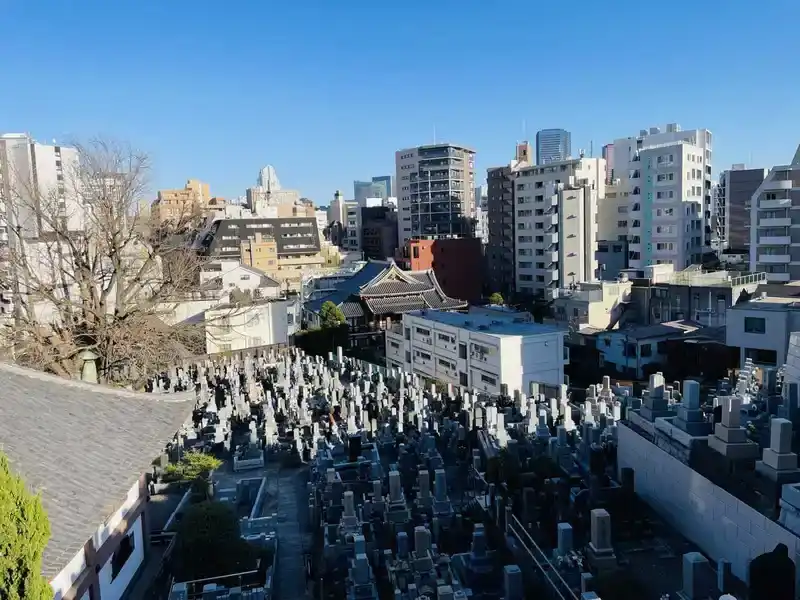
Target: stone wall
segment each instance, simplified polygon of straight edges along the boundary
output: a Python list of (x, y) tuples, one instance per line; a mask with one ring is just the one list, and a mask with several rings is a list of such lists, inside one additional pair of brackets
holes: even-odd
[(635, 472), (635, 488), (638, 495), (689, 540), (696, 544), (713, 560), (725, 559), (731, 562), (733, 574), (746, 582), (749, 561), (782, 541), (788, 546), (797, 563), (800, 550), (800, 538), (717, 486), (622, 423), (618, 426), (618, 468), (631, 467)]

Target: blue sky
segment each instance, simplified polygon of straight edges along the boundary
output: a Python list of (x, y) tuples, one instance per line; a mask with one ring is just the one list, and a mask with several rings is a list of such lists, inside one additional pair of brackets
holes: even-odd
[(479, 169), (508, 162), (525, 126), (531, 140), (537, 128), (564, 127), (572, 132), (573, 151), (593, 145), (597, 155), (603, 144), (649, 126), (678, 121), (684, 128), (707, 127), (715, 134), (714, 165), (716, 171), (741, 161), (759, 167), (788, 162), (800, 140), (800, 81), (796, 65), (800, 44), (796, 31), (800, 9), (798, 0), (643, 1), (501, 2), (494, 0), (407, 0), (403, 2), (358, 0), (195, 0), (0, 0), (0, 38), (4, 50), (0, 71), (0, 132), (29, 132), (42, 141), (78, 139), (107, 134), (150, 152), (154, 163), (152, 189), (181, 186), (190, 176), (210, 182), (214, 194), (233, 198), (254, 182), (261, 165), (274, 164), (282, 183), (325, 205), (337, 187), (352, 195), (352, 180), (394, 171), (394, 150), (439, 139), (474, 146)]

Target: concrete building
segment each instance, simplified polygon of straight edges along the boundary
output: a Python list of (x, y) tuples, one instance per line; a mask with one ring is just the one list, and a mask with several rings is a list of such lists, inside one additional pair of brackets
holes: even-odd
[(7, 246), (10, 241), (9, 234), (16, 229), (23, 238), (37, 238), (42, 232), (53, 231), (42, 218), (49, 215), (65, 218), (70, 231), (80, 231), (84, 225), (84, 214), (81, 198), (78, 150), (72, 148), (38, 143), (26, 134), (2, 134), (0, 138), (0, 248)]
[(354, 181), (354, 193), (353, 197), (356, 202), (361, 203), (368, 198), (382, 198), (385, 202), (388, 198), (393, 196), (394, 188), (394, 177), (389, 175), (373, 177), (370, 181)]
[(261, 169), (256, 186), (246, 189), (247, 204), (254, 215), (267, 218), (284, 218), (298, 216), (314, 216), (313, 204), (301, 202), (299, 191), (282, 188), (273, 165), (268, 165)]
[(606, 162), (606, 182), (610, 184), (615, 178), (614, 171), (613, 144), (607, 144), (602, 147), (601, 156)]
[[(235, 289), (249, 294), (256, 299), (276, 298), (281, 294), (281, 288), (278, 282), (266, 275), (263, 271), (235, 260), (217, 260), (205, 264), (200, 273), (200, 287), (205, 290), (218, 289), (228, 294)], [(219, 287), (211, 287), (212, 283)]]
[(714, 219), (712, 230), (712, 247), (718, 250), (744, 250), (749, 248), (750, 240), (750, 206), (752, 197), (767, 176), (768, 170), (763, 168), (755, 169), (748, 169), (742, 164), (734, 164), (731, 168), (720, 173), (714, 196), (715, 209), (712, 211)]
[(459, 238), (457, 239), (425, 239), (408, 241), (409, 255), (407, 266), (412, 271), (421, 271), (432, 270), (445, 293), (452, 298), (457, 298), (471, 302), (478, 302), (482, 298), (484, 281), (482, 244), (478, 238)]
[(543, 165), (551, 162), (562, 161), (571, 157), (571, 133), (563, 129), (544, 129), (537, 132), (536, 137), (536, 165)]
[(402, 322), (386, 332), (386, 351), (387, 365), (401, 368), (427, 378), (495, 395), (500, 394), (504, 385), (510, 394), (514, 389), (526, 394), (532, 382), (559, 385), (564, 383), (564, 366), (568, 361), (568, 352), (564, 344), (565, 330), (550, 326), (528, 322), (524, 316), (518, 319), (513, 313), (507, 314), (459, 313), (440, 311), (416, 311), (402, 315)]
[(726, 345), (740, 349), (740, 366), (744, 365), (746, 359), (750, 359), (757, 365), (779, 367), (786, 362), (788, 345), (791, 333), (800, 331), (800, 303), (796, 297), (769, 297), (763, 296), (730, 307), (727, 312)]
[(189, 179), (183, 189), (160, 190), (155, 201), (151, 204), (151, 214), (157, 222), (164, 222), (168, 221), (184, 223), (188, 221), (193, 221), (198, 218), (204, 218), (218, 211), (225, 204), (223, 200), (211, 197), (209, 185), (198, 180)]
[(602, 280), (612, 281), (616, 280), (620, 272), (629, 267), (627, 235), (629, 225), (628, 218), (630, 206), (629, 205), (628, 192), (623, 190), (618, 182), (613, 182), (606, 185), (604, 196), (598, 199), (597, 226), (597, 232), (598, 244), (596, 256), (598, 264), (598, 277)]
[(509, 298), (514, 292), (516, 286), (515, 267), (515, 209), (513, 180), (514, 168), (520, 164), (532, 164), (534, 151), (530, 143), (526, 141), (516, 145), (515, 158), (507, 166), (490, 168), (487, 172), (487, 245), (485, 251), (489, 285), (492, 292), (497, 291)]
[(397, 249), (397, 213), (393, 206), (379, 206), (377, 207), (366, 207), (361, 209), (362, 220), (361, 227), (361, 249), (365, 259), (382, 260), (393, 257)]
[(518, 165), (514, 170), (516, 289), (519, 294), (551, 297), (552, 291), (580, 281), (594, 281), (597, 277), (597, 219), (598, 199), (603, 197), (605, 192), (605, 165), (603, 159), (579, 158), (548, 163), (543, 166)]
[(596, 330), (608, 330), (616, 328), (624, 311), (628, 308), (633, 283), (630, 281), (602, 282), (582, 282), (573, 287), (559, 290), (554, 294), (553, 307), (554, 322), (569, 328), (571, 332), (579, 332), (587, 327)]
[(206, 353), (211, 354), (223, 353), (279, 344), (287, 344), (290, 336), (299, 326), (298, 312), (301, 304), (298, 298), (261, 300), (246, 306), (230, 305), (215, 307), (204, 312), (205, 323)]
[(398, 239), (400, 247), (404, 247), (409, 239), (439, 236), (463, 237), (472, 235), (473, 228), (470, 222), (475, 182), (474, 163), (475, 152), (463, 146), (446, 143), (422, 146), (396, 151), (398, 214)]
[(711, 245), (712, 188), (711, 174), (712, 136), (708, 130), (702, 129), (684, 131), (676, 124), (668, 124), (664, 133), (657, 127), (640, 131), (638, 136), (614, 140), (613, 147), (614, 174), (619, 181), (619, 192), (628, 193), (629, 204), (628, 223), (629, 260), (631, 269), (653, 264), (673, 264), (678, 270), (702, 261), (703, 252)]
[(475, 187), (473, 206), (473, 219), (475, 223), (475, 229), (474, 236), (482, 241), (481, 243), (488, 244), (488, 190), (486, 185)]
[(774, 166), (753, 194), (750, 204), (750, 270), (766, 271), (770, 282), (786, 282), (800, 279), (800, 227), (800, 212), (796, 210), (800, 205), (800, 146), (790, 165)]

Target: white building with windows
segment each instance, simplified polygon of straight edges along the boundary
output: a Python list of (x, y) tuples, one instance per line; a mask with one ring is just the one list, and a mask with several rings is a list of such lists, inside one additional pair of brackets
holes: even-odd
[(677, 124), (669, 124), (663, 132), (656, 127), (640, 131), (639, 136), (619, 139), (613, 143), (614, 176), (619, 179), (618, 193), (626, 193), (629, 201), (628, 222), (629, 267), (639, 269), (652, 264), (671, 264), (678, 270), (702, 261), (702, 253), (710, 246), (711, 236), (710, 225), (713, 211), (711, 170), (712, 140), (711, 132), (705, 129), (683, 131)]
[(518, 390), (526, 394), (532, 382), (560, 385), (565, 382), (564, 367), (569, 358), (564, 342), (566, 330), (552, 326), (532, 323), (526, 313), (488, 314), (487, 311), (464, 313), (427, 310), (403, 314), (402, 323), (386, 331), (386, 353), (387, 365), (401, 368), (427, 378), (491, 394), (500, 394), (502, 385), (507, 386), (508, 393)]
[(784, 282), (800, 280), (800, 228), (800, 218), (795, 222), (800, 202), (800, 146), (790, 165), (774, 166), (752, 196), (749, 204), (750, 216), (749, 248), (750, 269), (767, 273), (769, 282)]
[(213, 354), (244, 350), (277, 344), (287, 344), (290, 336), (299, 329), (301, 304), (298, 298), (259, 301), (249, 305), (228, 305), (215, 307), (204, 312), (207, 354)]
[(597, 262), (598, 200), (605, 194), (605, 160), (582, 157), (549, 163), (541, 167), (524, 163), (515, 168), (514, 184), (516, 289), (519, 293), (552, 298), (552, 291), (580, 281), (594, 281), (597, 277)]
[(796, 297), (760, 297), (733, 306), (727, 310), (726, 323), (726, 345), (740, 349), (740, 365), (744, 365), (745, 360), (749, 358), (757, 365), (781, 367), (786, 361), (791, 332), (800, 332), (800, 304)]

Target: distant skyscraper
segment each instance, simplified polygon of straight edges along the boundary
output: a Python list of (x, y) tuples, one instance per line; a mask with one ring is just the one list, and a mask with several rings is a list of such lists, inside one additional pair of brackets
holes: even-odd
[(536, 133), (536, 164), (542, 164), (556, 161), (565, 160), (571, 156), (571, 133), (562, 129), (543, 129)]
[(354, 200), (362, 205), (367, 198), (381, 198), (385, 200), (392, 196), (393, 188), (393, 177), (388, 175), (386, 176), (380, 176), (372, 177), (371, 181), (354, 181)]

